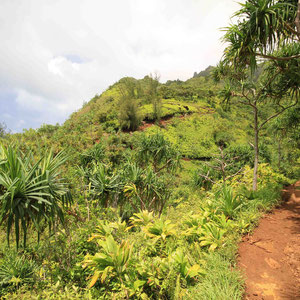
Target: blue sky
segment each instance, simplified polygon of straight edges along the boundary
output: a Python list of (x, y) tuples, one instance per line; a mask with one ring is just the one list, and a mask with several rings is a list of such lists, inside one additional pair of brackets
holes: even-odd
[(150, 73), (159, 72), (162, 82), (171, 79), (189, 79), (195, 71), (199, 71), (217, 63), (221, 56), (224, 47), (220, 40), (222, 34), (220, 28), (228, 25), (231, 16), (239, 7), (235, 1), (227, 0), (218, 1), (188, 0), (115, 0), (108, 1), (87, 0), (0, 0), (0, 122), (5, 122), (14, 133), (31, 127), (36, 128), (45, 123), (53, 124), (62, 122), (75, 110), (79, 109), (85, 101), (100, 93), (113, 83), (125, 76), (141, 78)]

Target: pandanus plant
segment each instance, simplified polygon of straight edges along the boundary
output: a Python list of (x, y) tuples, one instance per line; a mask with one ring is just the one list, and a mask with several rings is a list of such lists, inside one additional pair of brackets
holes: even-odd
[(124, 192), (125, 198), (129, 201), (136, 213), (140, 210), (148, 210), (153, 211), (161, 215), (164, 207), (170, 195), (170, 194), (163, 179), (156, 174), (151, 168), (142, 169), (137, 167), (133, 164), (129, 164), (126, 168), (130, 171), (126, 173), (125, 172), (127, 181), (124, 187)]
[(12, 146), (6, 147), (2, 145), (0, 149), (0, 224), (6, 224), (7, 243), (9, 244), (12, 228), (14, 228), (17, 249), (19, 246), (20, 232), (23, 232), (23, 246), (26, 247), (27, 233), (29, 226), (33, 223), (38, 232), (38, 238), (41, 231), (42, 220), (48, 223), (50, 230), (57, 216), (62, 223), (64, 218), (62, 207), (71, 201), (69, 190), (67, 184), (64, 179), (60, 177), (60, 168), (67, 159), (67, 156), (62, 152), (58, 153), (55, 157), (51, 151), (36, 161), (31, 152), (25, 154)]
[(149, 136), (145, 135), (142, 135), (139, 143), (138, 150), (138, 157), (139, 161), (145, 165), (150, 163), (153, 167), (154, 173), (161, 173), (161, 171), (166, 170), (172, 173), (180, 166), (180, 154), (169, 141), (164, 138), (163, 134), (159, 133)]
[(101, 204), (106, 208), (113, 204), (115, 197), (120, 193), (122, 185), (120, 178), (120, 176), (114, 173), (110, 175), (108, 168), (103, 164), (92, 163), (92, 170), (83, 170), (83, 173), (89, 181), (91, 185), (91, 193), (94, 197), (99, 199)]

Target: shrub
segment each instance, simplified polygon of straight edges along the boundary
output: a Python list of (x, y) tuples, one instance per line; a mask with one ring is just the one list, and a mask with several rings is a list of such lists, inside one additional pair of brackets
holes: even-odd
[(64, 178), (59, 178), (60, 174), (59, 169), (68, 158), (62, 151), (54, 157), (51, 151), (45, 154), (41, 159), (36, 162), (33, 158), (33, 154), (29, 152), (26, 156), (12, 146), (5, 147), (0, 148), (0, 189), (2, 190), (0, 196), (0, 224), (4, 222), (6, 223), (7, 238), (8, 244), (12, 226), (14, 223), (17, 249), (19, 245), (20, 229), (23, 231), (23, 246), (26, 247), (27, 233), (27, 229), (32, 222), (35, 226), (39, 235), (41, 231), (41, 221), (43, 220), (47, 222), (51, 228), (57, 216), (62, 223), (64, 218), (63, 213), (62, 206), (66, 204), (71, 200), (68, 187)]
[[(192, 177), (192, 181), (194, 186), (204, 188), (205, 190), (209, 190), (213, 186), (213, 182), (208, 179), (210, 179), (214, 181), (215, 180), (217, 180), (217, 175), (215, 170), (211, 168), (204, 164), (199, 169), (193, 172)], [(202, 176), (199, 175), (201, 174), (207, 176), (208, 180)]]
[(224, 184), (220, 190), (215, 195), (216, 202), (219, 204), (218, 209), (224, 213), (228, 218), (232, 218), (236, 216), (237, 212), (240, 211), (244, 204), (242, 200), (240, 195), (234, 195), (233, 190), (231, 187)]
[(160, 215), (164, 208), (166, 203), (170, 196), (170, 192), (165, 180), (163, 176), (159, 176), (150, 168), (142, 169), (137, 167), (133, 164), (129, 164), (127, 168), (130, 172), (124, 173), (128, 175), (124, 178), (125, 183), (123, 192), (126, 200), (131, 204), (132, 209), (136, 212), (140, 210), (151, 210)]
[(37, 266), (35, 262), (27, 257), (25, 254), (20, 255), (16, 252), (12, 251), (8, 251), (2, 259), (0, 263), (0, 286), (2, 287), (13, 286), (17, 287), (24, 284), (30, 284), (34, 282), (35, 271), (37, 270)]
[(178, 168), (179, 164), (180, 154), (174, 146), (166, 139), (162, 133), (158, 132), (156, 134), (148, 135), (142, 135), (139, 141), (138, 148), (138, 158), (140, 162), (146, 165), (151, 163), (156, 174), (157, 173), (163, 170), (167, 170), (170, 172), (174, 171)]
[(108, 236), (105, 240), (98, 240), (98, 243), (101, 248), (101, 252), (96, 253), (95, 256), (87, 255), (84, 260), (84, 267), (90, 268), (95, 272), (90, 282), (89, 287), (93, 287), (100, 277), (101, 282), (110, 281), (116, 278), (117, 282), (117, 287), (121, 289), (123, 282), (127, 279), (125, 277), (128, 265), (130, 262), (132, 250), (132, 246), (126, 241), (123, 241), (120, 245), (115, 241), (112, 236)]
[[(274, 185), (274, 186), (290, 184), (292, 183), (290, 180), (283, 175), (274, 171), (270, 165), (265, 163), (261, 163), (258, 167), (258, 185), (259, 189), (263, 189), (269, 185)], [(253, 178), (253, 170), (250, 166), (245, 166), (244, 171), (236, 176), (230, 180), (230, 184), (233, 189), (238, 189), (243, 188), (244, 185), (246, 188), (251, 186)]]
[(105, 151), (104, 147), (102, 143), (97, 143), (99, 144), (96, 144), (91, 148), (80, 154), (80, 164), (85, 167), (93, 161), (98, 162), (102, 162), (105, 156)]

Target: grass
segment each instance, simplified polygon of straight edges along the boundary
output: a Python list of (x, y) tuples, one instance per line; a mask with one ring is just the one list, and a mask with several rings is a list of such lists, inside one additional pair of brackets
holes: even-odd
[(193, 287), (189, 290), (188, 295), (185, 299), (218, 300), (238, 300), (242, 299), (243, 293), (243, 279), (240, 273), (236, 268), (232, 266), (231, 262), (219, 253), (213, 253), (207, 256), (207, 273), (202, 282)]

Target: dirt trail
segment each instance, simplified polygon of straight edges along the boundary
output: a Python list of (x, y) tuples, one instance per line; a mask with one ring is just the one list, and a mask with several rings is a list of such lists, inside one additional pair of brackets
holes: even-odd
[[(193, 116), (195, 113), (196, 112), (188, 113), (190, 112), (185, 112), (178, 116), (171, 115), (163, 116), (159, 122), (159, 125), (163, 127), (171, 123), (174, 118), (185, 119), (185, 118)], [(208, 107), (201, 106), (196, 108), (198, 110), (198, 114), (203, 115), (211, 114), (215, 112), (214, 111), (212, 108)], [(148, 128), (156, 124), (156, 122), (152, 120), (150, 121), (144, 120), (138, 130), (141, 131), (143, 131)]]
[(251, 236), (246, 236), (240, 245), (239, 252), (239, 267), (245, 275), (246, 281), (246, 291), (245, 300), (263, 300), (300, 299), (300, 188), (300, 181), (289, 187), (283, 193), (283, 199), (286, 201), (282, 206), (266, 216), (261, 220), (259, 225)]

